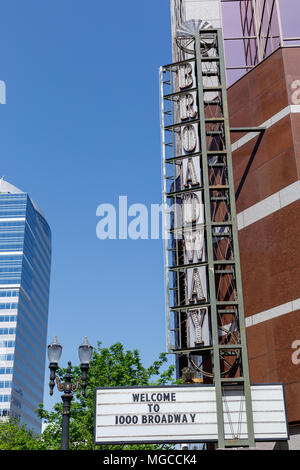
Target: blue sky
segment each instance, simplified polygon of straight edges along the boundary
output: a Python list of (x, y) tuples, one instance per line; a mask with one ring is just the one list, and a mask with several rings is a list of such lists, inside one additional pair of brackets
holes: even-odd
[[(7, 89), (7, 105), (0, 105), (1, 151), (0, 176), (28, 193), (40, 205), (52, 230), (53, 250), (48, 330), (48, 343), (56, 334), (64, 348), (60, 366), (66, 366), (68, 360), (78, 364), (77, 348), (86, 334), (92, 345), (101, 340), (106, 347), (120, 340), (129, 349), (139, 349), (146, 365), (150, 365), (166, 347), (162, 240), (99, 240), (96, 236), (96, 209), (100, 203), (117, 204), (119, 195), (128, 195), (128, 204), (141, 203), (148, 205), (161, 202), (161, 182), (158, 69), (160, 65), (171, 62), (169, 0), (138, 1), (60, 0), (43, 1), (37, 0), (11, 0), (1, 4), (0, 53), (1, 60), (0, 79), (5, 81)], [(46, 372), (45, 403), (49, 407), (59, 398), (56, 393), (51, 401), (48, 394), (48, 368)]]

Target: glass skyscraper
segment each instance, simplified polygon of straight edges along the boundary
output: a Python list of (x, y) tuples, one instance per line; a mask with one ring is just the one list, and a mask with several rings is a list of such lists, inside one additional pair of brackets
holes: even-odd
[(47, 332), (51, 253), (51, 231), (40, 209), (28, 195), (2, 179), (0, 183), (0, 415), (4, 420), (6, 416), (16, 417), (37, 433), (41, 432), (41, 423), (35, 413), (38, 404), (43, 402), (43, 397)]

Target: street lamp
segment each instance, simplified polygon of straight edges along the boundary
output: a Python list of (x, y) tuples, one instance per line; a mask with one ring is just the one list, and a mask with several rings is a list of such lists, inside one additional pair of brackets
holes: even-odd
[(92, 356), (93, 350), (92, 346), (90, 346), (86, 336), (83, 343), (79, 346), (78, 351), (82, 375), (73, 384), (73, 376), (71, 372), (71, 362), (68, 362), (68, 368), (62, 384), (56, 374), (58, 368), (58, 364), (62, 351), (62, 347), (57, 340), (56, 336), (53, 341), (48, 347), (48, 354), (50, 374), (50, 380), (49, 384), (50, 390), (50, 395), (53, 395), (53, 390), (56, 382), (58, 390), (64, 392), (62, 396), (63, 405), (62, 416), (62, 431), (61, 450), (69, 450), (69, 427), (71, 403), (73, 396), (73, 392), (77, 392), (80, 382), (82, 389), (82, 394), (84, 397), (87, 383), (87, 373), (89, 368), (89, 364)]

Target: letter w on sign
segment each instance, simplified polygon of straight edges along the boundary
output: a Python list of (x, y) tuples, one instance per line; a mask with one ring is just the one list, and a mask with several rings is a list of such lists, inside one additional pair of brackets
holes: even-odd
[(197, 259), (198, 261), (202, 260), (203, 253), (204, 237), (204, 228), (200, 228), (196, 230), (190, 229), (185, 229), (184, 232), (184, 239), (188, 260), (191, 264), (194, 260), (194, 255), (196, 252)]

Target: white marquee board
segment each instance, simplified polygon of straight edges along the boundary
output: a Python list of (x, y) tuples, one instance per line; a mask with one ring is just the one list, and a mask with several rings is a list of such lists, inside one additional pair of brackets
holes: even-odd
[[(94, 435), (96, 444), (130, 443), (195, 442), (218, 441), (215, 387), (208, 385), (185, 385), (185, 386), (101, 388), (96, 389), (95, 402), (95, 424)], [(269, 441), (288, 440), (288, 431), (283, 384), (260, 384), (251, 386), (255, 441)], [(223, 399), (225, 428), (225, 439), (247, 439), (247, 429), (244, 397), (239, 386), (227, 386), (225, 390)]]

